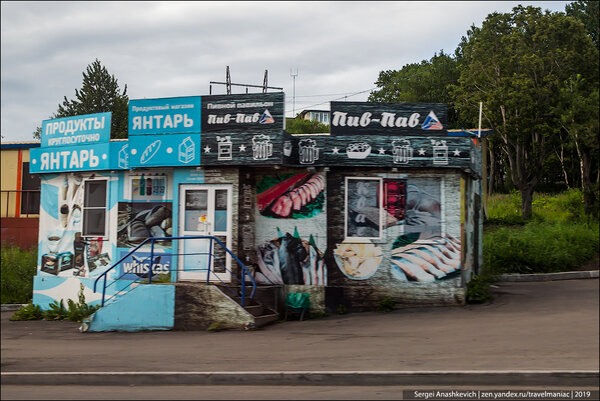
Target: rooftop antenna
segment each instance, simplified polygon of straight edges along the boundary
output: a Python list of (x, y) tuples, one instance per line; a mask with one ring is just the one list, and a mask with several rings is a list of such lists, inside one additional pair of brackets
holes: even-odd
[(295, 81), (297, 75), (298, 77), (298, 69), (296, 69), (296, 73), (294, 75), (291, 68), (290, 70), (290, 76), (293, 77), (293, 113), (292, 118), (294, 118), (296, 117), (295, 110)]
[(228, 95), (231, 94), (231, 82), (230, 71), (229, 66), (226, 66), (226, 92)]
[(267, 93), (268, 83), (268, 70), (265, 70), (263, 84), (263, 93)]
[(230, 70), (228, 65), (226, 68), (226, 82), (222, 82), (212, 81), (209, 82), (209, 94), (213, 95), (212, 94), (212, 84), (226, 85), (226, 93), (230, 96), (232, 86), (240, 86), (246, 88), (246, 93), (248, 93), (248, 88), (262, 88), (262, 92), (265, 93), (267, 92), (267, 89), (274, 89), (278, 90), (283, 91), (283, 87), (274, 87), (268, 86), (268, 70), (265, 70), (264, 80), (263, 81), (263, 85), (258, 85), (235, 83), (231, 83)]

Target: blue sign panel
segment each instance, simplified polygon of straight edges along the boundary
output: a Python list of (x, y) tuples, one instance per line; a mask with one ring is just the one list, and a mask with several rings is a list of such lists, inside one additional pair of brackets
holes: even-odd
[[(151, 263), (151, 252), (136, 252), (124, 259), (119, 268), (119, 278), (122, 279), (136, 280), (142, 278), (148, 278), (148, 273), (151, 271), (152, 276), (159, 274), (169, 274), (172, 266), (171, 261), (172, 255), (167, 253), (162, 253), (154, 252), (153, 257), (153, 263)], [(130, 250), (120, 251), (120, 257), (125, 256)], [(149, 268), (152, 264), (152, 269)]]
[(42, 121), (41, 142), (41, 147), (56, 147), (61, 146), (84, 145), (109, 142), (110, 138), (111, 120), (111, 112), (102, 113), (76, 116)]
[(153, 135), (133, 136), (129, 137), (129, 168), (157, 166), (196, 166), (200, 165), (200, 134), (172, 134), (170, 135)]
[(118, 170), (129, 169), (129, 141), (110, 141), (110, 146), (109, 165), (111, 170)]
[(110, 169), (109, 165), (110, 143), (101, 143), (84, 146), (61, 147), (51, 148), (39, 148), (30, 150), (30, 173), (43, 173), (71, 171), (100, 170), (106, 170)]
[(201, 133), (201, 96), (195, 96), (193, 97), (164, 98), (158, 99), (146, 99), (130, 100), (129, 105), (129, 136), (144, 134), (190, 133)]

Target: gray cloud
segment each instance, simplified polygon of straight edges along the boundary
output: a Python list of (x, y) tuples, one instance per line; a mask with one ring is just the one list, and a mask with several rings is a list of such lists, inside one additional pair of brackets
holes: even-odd
[[(508, 11), (519, 2), (173, 2), (1, 2), (1, 132), (5, 140), (23, 140), (31, 138), (32, 131), (52, 114), (64, 97), (74, 98), (75, 89), (81, 86), (82, 72), (97, 57), (122, 86), (127, 85), (130, 99), (208, 94), (210, 81), (225, 81), (225, 66), (230, 66), (232, 82), (262, 84), (264, 70), (269, 69), (269, 85), (284, 88), (289, 116), (292, 110), (292, 82), (289, 69), (300, 71), (296, 81), (296, 111), (320, 103), (316, 108), (328, 109), (328, 101), (372, 88), (381, 70), (394, 69), (429, 58), (441, 49), (451, 54), (472, 23), (478, 25), (493, 11)], [(529, 2), (522, 3), (563, 12), (566, 2)], [(359, 101), (366, 100), (368, 92), (347, 99)], [(213, 86), (213, 93), (224, 93), (223, 86)]]

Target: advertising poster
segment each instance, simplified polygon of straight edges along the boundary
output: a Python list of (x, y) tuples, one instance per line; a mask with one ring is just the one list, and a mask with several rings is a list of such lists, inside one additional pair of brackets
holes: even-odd
[(230, 133), (264, 131), (279, 131), (284, 129), (284, 92), (274, 93), (220, 95), (202, 96), (202, 132), (226, 132)]
[(447, 129), (447, 105), (442, 103), (385, 103), (363, 102), (331, 102), (331, 136), (356, 135), (391, 135), (398, 136), (409, 135), (432, 136), (445, 136)]
[[(170, 202), (118, 202), (118, 222), (117, 247), (122, 248), (131, 248), (138, 245), (147, 238), (156, 237), (172, 237), (172, 207)], [(171, 248), (171, 241), (155, 241), (155, 249), (160, 249)]]
[(83, 176), (77, 173), (59, 175), (51, 179), (42, 180), (39, 242), (40, 264), (40, 273), (63, 277), (95, 277), (110, 267), (112, 260), (110, 243), (105, 243), (102, 237), (82, 237), (84, 194), (84, 183)]

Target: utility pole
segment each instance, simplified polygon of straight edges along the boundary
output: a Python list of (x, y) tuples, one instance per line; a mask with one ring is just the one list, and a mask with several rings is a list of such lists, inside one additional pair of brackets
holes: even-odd
[(295, 112), (295, 81), (297, 75), (298, 77), (298, 69), (296, 69), (296, 73), (294, 75), (291, 68), (290, 70), (290, 76), (293, 77), (293, 113), (292, 118), (294, 118), (296, 117)]

